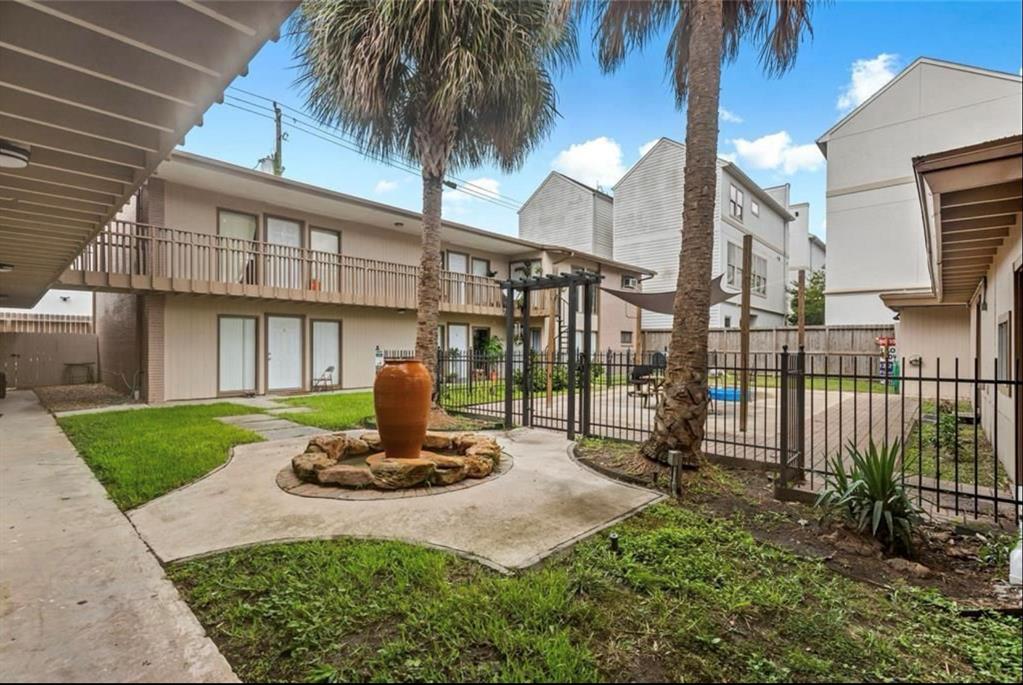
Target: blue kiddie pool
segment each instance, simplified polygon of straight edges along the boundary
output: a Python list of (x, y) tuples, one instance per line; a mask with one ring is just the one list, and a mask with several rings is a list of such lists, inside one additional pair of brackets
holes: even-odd
[(741, 400), (741, 392), (739, 388), (733, 387), (713, 387), (709, 389), (709, 395), (711, 400), (729, 402), (737, 402)]

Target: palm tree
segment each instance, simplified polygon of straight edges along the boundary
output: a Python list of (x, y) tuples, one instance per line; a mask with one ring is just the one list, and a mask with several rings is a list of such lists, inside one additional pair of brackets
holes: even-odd
[(708, 407), (707, 357), (715, 198), (720, 79), (722, 62), (733, 62), (743, 41), (748, 39), (758, 47), (762, 66), (769, 75), (779, 75), (793, 66), (803, 33), (812, 33), (810, 18), (813, 0), (672, 0), (668, 1), (608, 0), (601, 5), (594, 21), (599, 63), (605, 72), (617, 70), (628, 54), (670, 29), (665, 64), (671, 78), (677, 106), (686, 105), (686, 144), (682, 240), (664, 392), (657, 408), (653, 429), (640, 451), (649, 458), (665, 461), (667, 450), (679, 450), (687, 464), (699, 460)]
[(506, 172), (518, 168), (528, 153), (547, 135), (557, 116), (552, 70), (569, 64), (575, 56), (575, 39), (567, 3), (561, 0), (538, 2), (499, 2), (495, 0), (305, 0), (291, 24), (307, 105), (316, 118), (351, 135), (368, 155), (380, 159), (398, 159), (418, 165), (422, 172), (422, 249), (418, 296), (416, 353), (436, 379), (438, 311), (440, 298), (442, 195), (446, 175), (459, 168), (493, 163)]

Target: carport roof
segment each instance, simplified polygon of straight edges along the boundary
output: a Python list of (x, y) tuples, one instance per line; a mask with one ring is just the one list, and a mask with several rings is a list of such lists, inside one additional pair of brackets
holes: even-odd
[(201, 125), (202, 116), (268, 39), (276, 38), (282, 22), (298, 4), (297, 0), (250, 2), (234, 0), (161, 0), (143, 3), (15, 0), (0, 2), (0, 140), (31, 150), (27, 168), (0, 167), (0, 262), (14, 268), (0, 274), (0, 307), (31, 307), (194, 125)]

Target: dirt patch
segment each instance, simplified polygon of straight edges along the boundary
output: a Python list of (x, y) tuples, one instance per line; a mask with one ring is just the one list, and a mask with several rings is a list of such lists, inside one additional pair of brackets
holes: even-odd
[[(1020, 608), (1023, 603), (1021, 591), (1006, 584), (1008, 562), (1002, 553), (1013, 538), (996, 528), (977, 525), (966, 526), (942, 522), (927, 522), (918, 528), (915, 557), (911, 560), (886, 557), (879, 543), (835, 521), (822, 519), (821, 511), (808, 504), (782, 502), (773, 498), (773, 473), (705, 464), (698, 471), (683, 471), (683, 503), (690, 502), (716, 517), (736, 519), (757, 539), (805, 557), (820, 560), (833, 570), (854, 579), (885, 587), (900, 581), (919, 587), (933, 588), (971, 608)], [(577, 448), (577, 455), (582, 462), (598, 466), (602, 472), (620, 467), (623, 478), (634, 481), (639, 478), (652, 488), (667, 491), (668, 479), (665, 466), (647, 463), (636, 451), (636, 444), (589, 439)]]
[(44, 408), (51, 412), (57, 412), (97, 408), (115, 405), (134, 404), (136, 400), (103, 384), (94, 383), (90, 384), (62, 385), (48, 386), (35, 388), (35, 392)]

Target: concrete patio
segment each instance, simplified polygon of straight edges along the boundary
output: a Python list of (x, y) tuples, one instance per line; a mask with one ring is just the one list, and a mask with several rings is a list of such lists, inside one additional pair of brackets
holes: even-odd
[(497, 435), (502, 448), (514, 457), (514, 467), (499, 478), (471, 488), (436, 495), (365, 501), (313, 499), (285, 493), (275, 483), (276, 474), (306, 445), (306, 437), (237, 446), (229, 463), (209, 477), (141, 506), (128, 514), (136, 529), (162, 561), (168, 562), (260, 543), (345, 536), (405, 541), (453, 551), (504, 572), (525, 568), (661, 499), (658, 494), (607, 479), (577, 464), (569, 454), (570, 443), (561, 435), (546, 431), (519, 429)]

